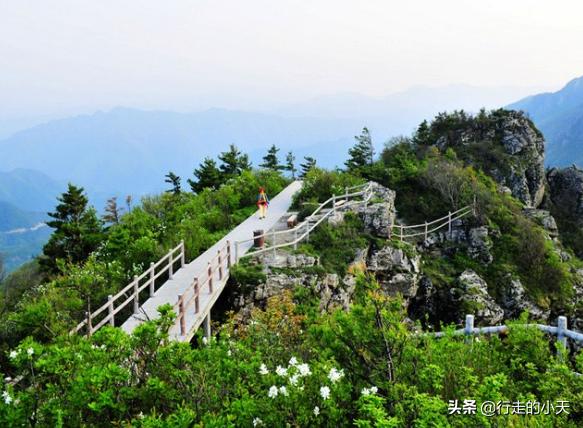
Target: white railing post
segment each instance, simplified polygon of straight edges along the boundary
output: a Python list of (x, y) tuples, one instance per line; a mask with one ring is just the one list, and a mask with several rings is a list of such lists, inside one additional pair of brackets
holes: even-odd
[(136, 314), (139, 312), (139, 285), (138, 281), (137, 276), (134, 276), (133, 289), (134, 293), (133, 298), (134, 296), (133, 303), (133, 313)]
[(181, 245), (181, 268), (185, 266), (185, 249), (184, 240), (181, 240), (180, 247)]
[(427, 240), (428, 236), (428, 226), (427, 221), (425, 221), (424, 226), (424, 240)]
[(310, 230), (309, 221), (307, 218), (306, 223), (306, 241), (309, 242), (310, 238)]
[(273, 229), (272, 232), (272, 239), (273, 253), (274, 258), (276, 254), (275, 244), (276, 246), (276, 236), (275, 229)]
[(87, 323), (87, 336), (91, 336), (93, 332), (91, 311), (90, 313), (89, 311), (85, 312)]
[(239, 259), (239, 241), (236, 241), (235, 244), (235, 264), (238, 263)]
[(452, 215), (450, 210), (448, 213), (448, 231), (449, 237), (451, 240), (452, 236)]
[(108, 313), (109, 323), (112, 327), (113, 326), (115, 325), (114, 316), (114, 308), (113, 297), (112, 295), (108, 295)]
[(332, 197), (332, 210), (334, 214), (336, 211), (336, 197), (334, 194)]
[(404, 229), (403, 225), (398, 226), (400, 227), (400, 241), (403, 241), (404, 237)]
[(152, 263), (150, 263), (150, 269), (149, 288), (149, 293), (150, 297), (153, 297), (155, 292), (155, 265), (152, 261)]
[(471, 315), (467, 314), (465, 320), (465, 325), (464, 334), (471, 337), (473, 333), (474, 329), (474, 315)]
[(294, 242), (293, 246), (294, 250), (297, 250), (297, 238), (298, 240), (297, 233), (297, 228), (294, 228)]
[(565, 330), (567, 330), (567, 318), (564, 316), (560, 316), (558, 317), (557, 330), (557, 339), (559, 343), (561, 343), (566, 349), (567, 343), (567, 338), (565, 334)]
[(169, 259), (168, 263), (169, 275), (169, 280), (173, 279), (173, 273), (174, 275), (173, 269), (173, 256), (172, 249), (168, 254)]
[(348, 193), (349, 195), (348, 187), (345, 187), (345, 203), (348, 203)]

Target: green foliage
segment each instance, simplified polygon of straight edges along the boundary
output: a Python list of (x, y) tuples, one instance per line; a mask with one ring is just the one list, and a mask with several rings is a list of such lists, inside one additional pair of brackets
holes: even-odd
[(247, 154), (242, 154), (234, 144), (231, 144), (228, 151), (221, 153), (218, 158), (221, 161), (220, 170), (224, 180), (238, 176), (244, 171), (251, 169), (251, 164)]
[[(208, 157), (206, 157), (197, 169), (194, 170), (194, 175), (197, 180), (187, 179), (193, 193), (199, 193), (205, 189), (209, 188), (211, 189), (215, 189), (219, 187), (223, 181), (220, 170), (217, 168), (215, 160)], [(229, 164), (229, 172), (231, 167)]]
[(263, 158), (263, 162), (260, 166), (261, 168), (268, 169), (274, 171), (279, 171), (284, 169), (285, 167), (280, 164), (277, 153), (281, 150), (273, 144), (269, 149), (267, 153)]
[(317, 162), (314, 158), (309, 156), (305, 156), (304, 159), (304, 163), (300, 164), (301, 171), (300, 174), (300, 178), (304, 178), (311, 169), (315, 167)]
[(294, 197), (294, 206), (301, 209), (305, 204), (309, 204), (317, 206), (317, 203), (321, 203), (327, 200), (333, 195), (340, 195), (345, 194), (347, 188), (364, 183), (364, 180), (349, 173), (337, 171), (329, 171), (314, 167), (312, 167), (303, 179), (303, 187)]
[(83, 262), (99, 245), (103, 238), (102, 224), (98, 218), (94, 209), (88, 207), (88, 200), (82, 188), (69, 184), (67, 192), (63, 193), (58, 199), (59, 203), (54, 212), (48, 214), (53, 219), (46, 224), (55, 230), (43, 250), (43, 256), (40, 261), (42, 266), (52, 273), (58, 272), (58, 261), (77, 263)]
[(167, 183), (171, 185), (170, 189), (166, 190), (167, 193), (171, 193), (174, 195), (179, 195), (181, 192), (181, 178), (171, 171), (165, 176), (165, 183)]

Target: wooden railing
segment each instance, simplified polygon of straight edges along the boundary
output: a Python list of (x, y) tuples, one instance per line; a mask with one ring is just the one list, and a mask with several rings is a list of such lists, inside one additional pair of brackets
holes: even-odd
[[(274, 251), (280, 248), (293, 246), (295, 250), (298, 243), (305, 239), (309, 239), (310, 233), (323, 222), (331, 216), (335, 214), (337, 209), (355, 205), (366, 205), (373, 196), (372, 189), (372, 183), (366, 183), (362, 185), (346, 188), (344, 195), (334, 195), (318, 206), (318, 208), (307, 217), (304, 221), (293, 228), (279, 231), (266, 232), (249, 239), (235, 242), (235, 260), (239, 260), (242, 257), (255, 256), (270, 251)], [(240, 246), (261, 238), (266, 239), (271, 238), (272, 241), (270, 246), (251, 251), (240, 257)], [(326, 212), (322, 214), (319, 213), (327, 207), (331, 208)], [(355, 192), (350, 191), (355, 189), (362, 189)], [(284, 242), (277, 243), (278, 238)]]
[[(98, 329), (106, 324), (115, 326), (115, 315), (131, 304), (133, 305), (133, 314), (138, 314), (140, 305), (140, 293), (146, 289), (149, 289), (149, 297), (154, 296), (156, 280), (161, 276), (167, 273), (170, 280), (173, 277), (175, 264), (179, 262), (182, 268), (185, 264), (185, 252), (184, 243), (182, 240), (179, 245), (171, 250), (163, 257), (155, 263), (151, 263), (149, 269), (137, 276), (124, 288), (114, 295), (109, 295), (106, 303), (94, 311), (86, 314), (86, 318), (70, 331), (70, 335), (85, 329), (86, 335), (90, 335)], [(121, 303), (117, 302), (121, 299)]]
[(391, 237), (397, 238), (402, 241), (405, 239), (423, 236), (426, 241), (428, 235), (444, 228), (448, 226), (448, 232), (451, 236), (453, 222), (475, 212), (475, 203), (464, 207), (456, 211), (447, 213), (448, 215), (432, 221), (414, 225), (403, 225), (393, 224), (391, 227)]
[[(220, 285), (222, 281), (227, 279), (232, 264), (231, 245), (228, 240), (224, 246), (219, 249), (214, 257), (209, 262), (206, 269), (194, 278), (191, 284), (182, 294), (178, 295), (177, 303), (174, 305), (174, 309), (177, 314), (176, 323), (179, 327), (180, 335), (183, 336), (187, 333), (187, 315), (189, 308), (194, 307), (194, 316), (197, 317), (201, 311), (200, 302), (200, 292), (207, 286), (211, 297), (215, 291), (215, 285)], [(214, 282), (218, 279), (218, 283)]]

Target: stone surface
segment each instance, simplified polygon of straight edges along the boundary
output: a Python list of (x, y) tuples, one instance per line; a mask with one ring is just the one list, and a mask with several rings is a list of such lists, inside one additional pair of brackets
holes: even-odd
[[(494, 325), (500, 323), (504, 316), (504, 311), (494, 300), (488, 293), (488, 288), (486, 283), (475, 271), (467, 269), (458, 278), (455, 285), (450, 291), (453, 302), (458, 304), (461, 311), (474, 315), (476, 321), (484, 325)], [(466, 314), (460, 313), (460, 322)]]
[(361, 206), (354, 209), (363, 223), (366, 231), (374, 235), (381, 237), (388, 237), (392, 226), (395, 220), (395, 192), (387, 188), (376, 183), (372, 183), (373, 198), (370, 204), (365, 207)]
[(472, 258), (485, 264), (489, 264), (494, 260), (490, 250), (493, 244), (489, 237), (488, 229), (485, 225), (480, 227), (473, 228), (469, 231), (468, 238), (468, 253)]
[(414, 297), (417, 292), (420, 269), (420, 258), (417, 254), (409, 258), (402, 249), (390, 246), (386, 246), (377, 251), (373, 252), (370, 256), (367, 265), (367, 270), (375, 275), (384, 291), (391, 295), (401, 294), (406, 299)]
[(550, 314), (550, 310), (544, 310), (532, 302), (526, 295), (526, 291), (520, 280), (509, 277), (503, 302), (506, 317), (518, 317), (522, 312), (527, 311), (534, 320), (547, 321)]
[(551, 237), (558, 237), (558, 228), (555, 220), (548, 210), (530, 208), (526, 208), (522, 211), (527, 217), (533, 220), (547, 231)]
[(553, 204), (562, 212), (566, 213), (571, 217), (577, 220), (578, 224), (583, 226), (583, 171), (575, 166), (561, 169), (554, 168), (549, 171), (547, 175), (547, 179), (549, 184), (550, 194), (550, 198)]

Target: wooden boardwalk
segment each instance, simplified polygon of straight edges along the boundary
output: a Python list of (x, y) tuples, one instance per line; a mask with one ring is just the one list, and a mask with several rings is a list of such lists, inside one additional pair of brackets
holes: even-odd
[(236, 263), (235, 257), (240, 257), (246, 254), (254, 243), (248, 242), (242, 244), (235, 250), (234, 242), (244, 241), (253, 236), (253, 231), (258, 230), (269, 231), (287, 213), (291, 205), (293, 195), (301, 189), (302, 182), (296, 180), (271, 200), (266, 219), (259, 219), (256, 213), (240, 224), (214, 245), (190, 263), (185, 265), (174, 273), (171, 278), (160, 287), (144, 304), (140, 306), (138, 311), (123, 323), (122, 329), (129, 333), (146, 320), (158, 318), (157, 308), (164, 304), (170, 304), (174, 306), (179, 318), (170, 331), (171, 338), (181, 341), (190, 341), (199, 327), (204, 324), (206, 336), (210, 335), (210, 311), (220, 295), (228, 279), (230, 265)]

